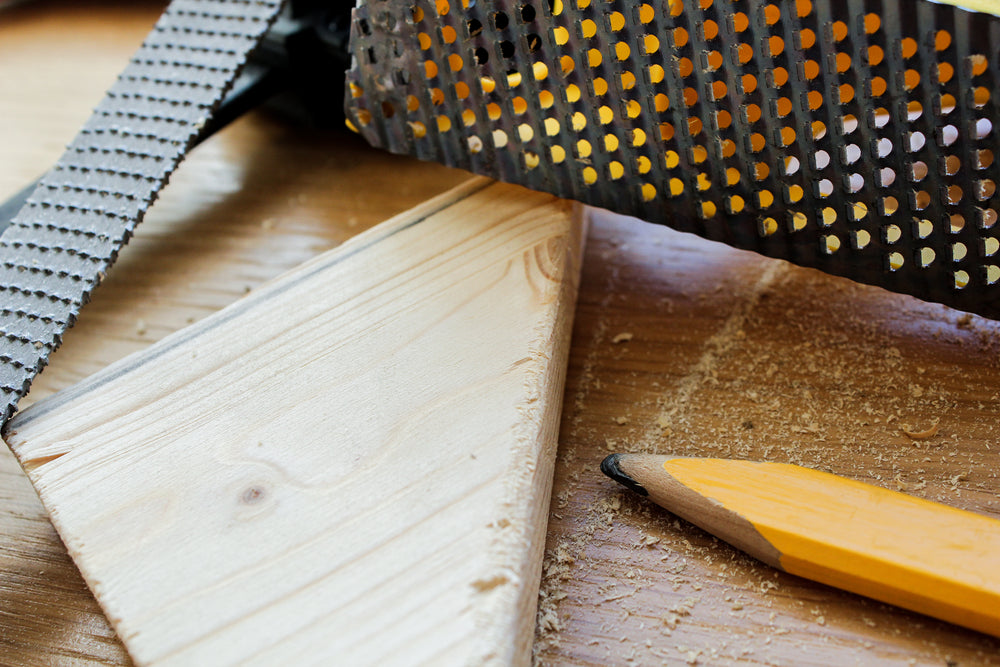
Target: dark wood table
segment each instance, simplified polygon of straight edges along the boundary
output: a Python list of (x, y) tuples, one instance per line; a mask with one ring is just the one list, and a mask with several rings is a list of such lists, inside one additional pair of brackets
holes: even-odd
[[(591, 227), (570, 360), (536, 637), (536, 661), (546, 665), (762, 664), (785, 665), (877, 664), (1000, 665), (1000, 641), (774, 571), (617, 487), (597, 470), (601, 459), (611, 451), (650, 451), (796, 462), (1000, 518), (1000, 431), (1000, 325), (621, 217), (598, 212)], [(379, 153), (345, 132), (305, 130), (265, 113), (253, 113), (199, 148), (181, 169), (24, 404), (49, 394), (233, 301), (249, 289), (355, 234), (467, 178), (462, 172)], [(155, 19), (163, 3), (40, 2), (0, 12), (0, 200), (40, 174), (58, 155)], [(0, 665), (128, 664), (128, 657), (69, 558), (12, 455), (4, 448), (0, 454)], [(930, 440), (911, 440), (904, 432), (940, 428)]]

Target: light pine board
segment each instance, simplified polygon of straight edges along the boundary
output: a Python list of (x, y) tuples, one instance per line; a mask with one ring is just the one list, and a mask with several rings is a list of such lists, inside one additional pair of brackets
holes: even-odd
[[(293, 268), (370, 227), (419, 204), (469, 178), (467, 173), (370, 149), (363, 141), (346, 132), (323, 132), (295, 126), (269, 113), (250, 113), (200, 146), (185, 160), (44, 372), (37, 378), (21, 407), (76, 383), (112, 363), (242, 298), (250, 289)], [(5, 198), (36, 177), (58, 157), (155, 22), (166, 2), (139, 0), (130, 3), (53, 1), (24, 3), (3, 12), (0, 25), (0, 197)], [(0, 664), (22, 667), (61, 667), (132, 663), (56, 533), (31, 484), (7, 446), (0, 446)]]
[(8, 442), (23, 465), (75, 561), (137, 664), (473, 664), (524, 660), (530, 650), (543, 540), (582, 239), (580, 210), (571, 204), (511, 186), (477, 179), (369, 231), (254, 292), (247, 298), (25, 411), (8, 426)]

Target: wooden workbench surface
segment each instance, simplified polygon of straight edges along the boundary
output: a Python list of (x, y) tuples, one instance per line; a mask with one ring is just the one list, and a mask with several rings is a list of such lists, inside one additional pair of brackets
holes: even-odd
[[(1000, 665), (998, 640), (775, 572), (619, 488), (597, 470), (601, 459), (610, 451), (650, 451), (796, 462), (905, 491), (1000, 518), (1000, 430), (1000, 325), (620, 217), (597, 213), (590, 229), (568, 377), (536, 637), (536, 660), (545, 665), (762, 664), (807, 665), (852, 664)], [(182, 167), (28, 398), (35, 401), (233, 301), (248, 290), (362, 230), (468, 178), (460, 172), (374, 152), (349, 134), (300, 130), (264, 114), (252, 114), (199, 148)], [(54, 160), (153, 22), (162, 3), (42, 2), (0, 12), (0, 200), (37, 176)], [(125, 652), (81, 580), (11, 454), (0, 451), (0, 665), (129, 664)], [(912, 440), (903, 433), (938, 424), (938, 433), (928, 440)]]

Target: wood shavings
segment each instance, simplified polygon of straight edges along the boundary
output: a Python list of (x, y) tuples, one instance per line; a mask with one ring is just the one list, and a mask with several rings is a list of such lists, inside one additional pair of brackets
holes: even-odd
[(677, 646), (677, 650), (682, 654), (687, 665), (694, 665), (698, 664), (699, 658), (702, 653), (702, 649), (690, 649), (686, 647)]
[(929, 428), (919, 431), (910, 430), (907, 426), (903, 425), (900, 426), (900, 430), (908, 437), (912, 440), (918, 441), (927, 440), (935, 436), (939, 430), (939, 422), (936, 420)]
[(623, 592), (605, 596), (603, 599), (604, 602), (609, 602), (618, 600), (634, 596), (637, 591), (636, 589)]
[(766, 595), (770, 593), (770, 591), (778, 589), (778, 585), (774, 582), (770, 580), (765, 580), (760, 582), (758, 589), (761, 595)]
[[(709, 294), (711, 286), (675, 288), (672, 282), (655, 285), (675, 300), (675, 309), (699, 321), (698, 338), (692, 341), (685, 327), (659, 330), (641, 320), (627, 319), (653, 303), (626, 292), (627, 281), (643, 279), (615, 255), (607, 256), (614, 270), (597, 271), (604, 294), (580, 312), (592, 320), (586, 353), (576, 359), (578, 381), (566, 394), (585, 398), (565, 421), (575, 446), (561, 448), (560, 462), (573, 489), (570, 505), (584, 508), (582, 521), (568, 510), (557, 539), (570, 543), (578, 559), (570, 577), (553, 581), (568, 594), (557, 607), (565, 622), (562, 651), (543, 651), (540, 665), (587, 660), (595, 664), (684, 664), (685, 652), (701, 650), (697, 664), (731, 664), (754, 652), (763, 664), (793, 664), (815, 649), (828, 665), (865, 646), (860, 639), (870, 640), (872, 655), (906, 659), (903, 649), (918, 652), (921, 664), (938, 660), (946, 647), (968, 658), (977, 650), (980, 664), (996, 664), (981, 647), (962, 648), (942, 630), (932, 633), (940, 645), (917, 644), (927, 631), (912, 632), (889, 611), (873, 603), (852, 605), (767, 570), (665, 514), (647, 511), (639, 500), (620, 494), (622, 508), (609, 523), (601, 502), (609, 487), (569, 473), (593, 468), (604, 450), (767, 460), (798, 464), (1000, 516), (1000, 504), (990, 501), (1000, 473), (984, 472), (984, 457), (995, 456), (1000, 429), (990, 420), (970, 421), (970, 417), (1000, 411), (1000, 395), (992, 381), (1000, 367), (1000, 328), (974, 317), (967, 332), (955, 327), (955, 313), (895, 300), (886, 312), (882, 295), (862, 286), (832, 281), (795, 268), (741, 275), (724, 290), (735, 295), (724, 302)], [(606, 653), (576, 651), (573, 642), (599, 635)], [(945, 421), (953, 426), (928, 435), (929, 443), (914, 441), (902, 429), (918, 435)], [(610, 344), (617, 332), (635, 332), (626, 349)], [(980, 327), (994, 338), (985, 349), (974, 348)], [(602, 598), (615, 597), (637, 584), (635, 595), (601, 606)], [(699, 601), (692, 609), (678, 602), (690, 595)], [(661, 542), (647, 547), (644, 537), (656, 535)], [(630, 568), (642, 569), (642, 577), (627, 578)], [(630, 308), (616, 311), (619, 301), (606, 296), (614, 294)], [(849, 647), (839, 640), (859, 634)], [(966, 470), (968, 481), (952, 479)], [(616, 590), (600, 586), (617, 580)]]
[(700, 598), (688, 597), (670, 607), (667, 614), (661, 619), (664, 625), (673, 628), (685, 617), (690, 616), (694, 608), (700, 600)]

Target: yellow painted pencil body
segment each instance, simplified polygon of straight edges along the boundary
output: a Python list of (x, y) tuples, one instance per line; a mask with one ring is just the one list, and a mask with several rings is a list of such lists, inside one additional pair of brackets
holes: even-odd
[[(644, 489), (654, 502), (754, 556), (785, 571), (1000, 637), (1000, 521), (863, 483), (793, 465), (732, 460), (624, 454), (610, 456), (601, 467), (612, 477), (641, 493)], [(612, 468), (632, 481), (615, 476)]]

